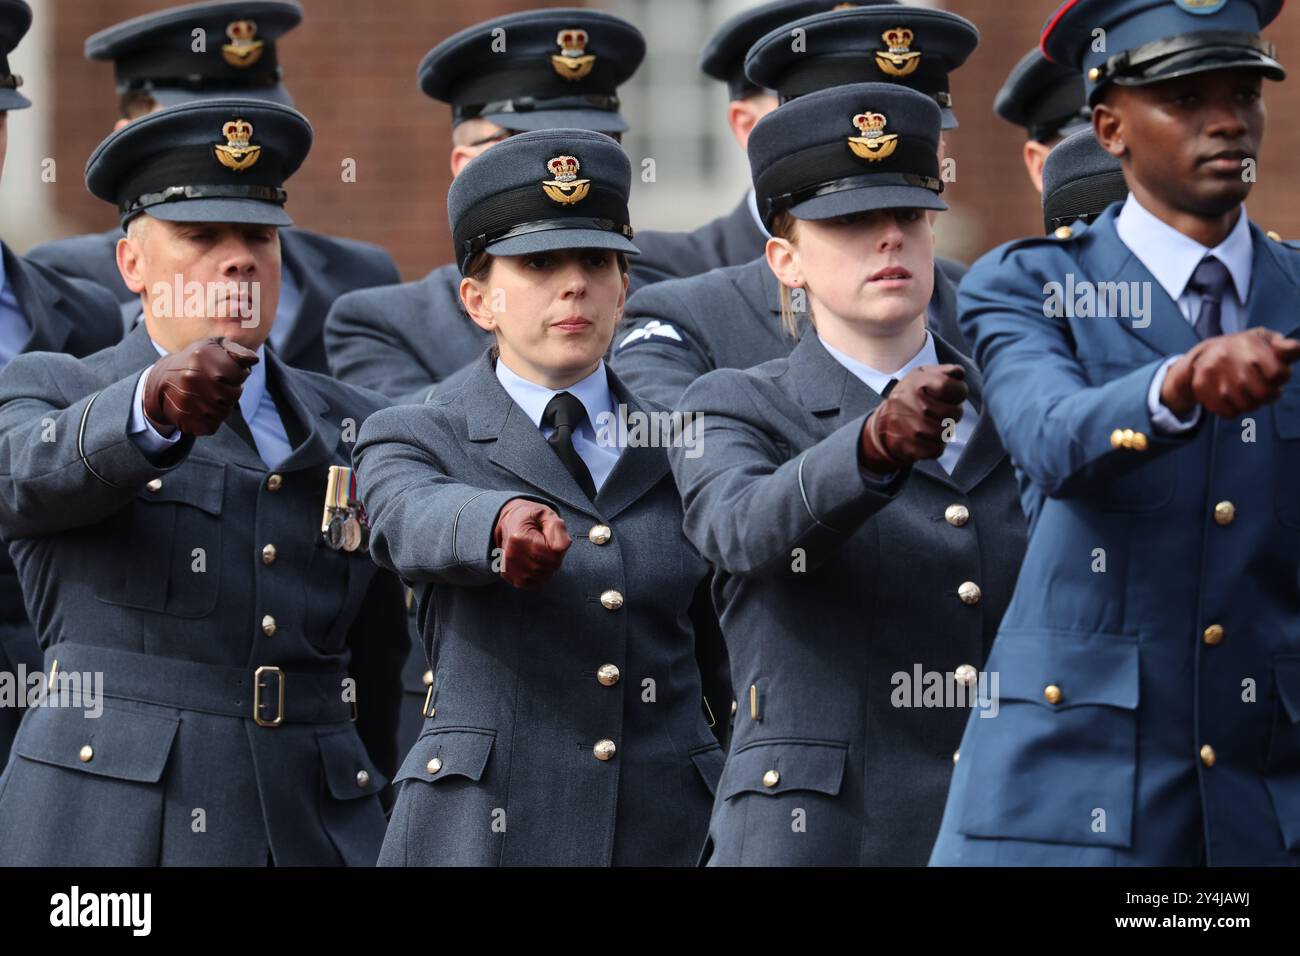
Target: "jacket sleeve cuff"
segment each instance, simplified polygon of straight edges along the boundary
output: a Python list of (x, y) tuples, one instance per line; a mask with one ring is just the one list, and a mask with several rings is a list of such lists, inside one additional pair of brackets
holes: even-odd
[(500, 511), (508, 501), (518, 498), (524, 498), (537, 501), (558, 511), (552, 503), (534, 496), (508, 491), (481, 491), (474, 494), (461, 503), (454, 517), (452, 534), (453, 556), (461, 566), (488, 576), (495, 576), (497, 572), (493, 565), (493, 534)]
[(137, 395), (141, 394), (142, 376), (122, 378), (91, 397), (84, 409), (77, 428), (77, 451), (82, 463), (95, 478), (112, 487), (129, 488), (143, 484), (182, 461), (193, 445), (193, 437), (177, 432), (178, 438), (172, 442), (158, 435), (158, 441), (167, 443), (156, 452), (140, 446), (131, 434)]
[(906, 469), (889, 476), (876, 476), (861, 467), (858, 451), (861, 433), (868, 416), (864, 415), (842, 427), (800, 457), (798, 468), (798, 489), (808, 514), (817, 524), (830, 530), (842, 531), (854, 528), (896, 496), (902, 488), (910, 469)]

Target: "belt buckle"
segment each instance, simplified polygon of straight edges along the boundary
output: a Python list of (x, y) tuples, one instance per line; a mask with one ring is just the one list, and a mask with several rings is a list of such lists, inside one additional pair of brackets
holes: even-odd
[[(284, 717), (285, 685), (285, 674), (278, 666), (263, 666), (257, 667), (254, 674), (253, 715), (256, 724), (261, 727), (278, 727), (283, 723)], [(278, 679), (278, 689), (277, 712), (274, 720), (266, 720), (261, 716), (262, 692), (263, 687), (262, 678), (263, 674), (274, 674)]]
[(433, 716), (431, 712), (432, 697), (434, 688), (431, 684), (427, 691), (423, 706), (421, 712), (423, 717), (427, 719)]

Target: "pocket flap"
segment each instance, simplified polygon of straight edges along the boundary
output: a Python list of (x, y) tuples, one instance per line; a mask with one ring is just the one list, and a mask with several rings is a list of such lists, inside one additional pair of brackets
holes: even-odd
[(156, 490), (150, 490), (148, 486), (137, 494), (137, 499), (146, 502), (163, 502), (188, 504), (213, 515), (221, 515), (224, 490), (225, 466), (220, 463), (190, 458), (177, 467), (154, 480), (158, 483)]
[(793, 790), (810, 790), (833, 796), (838, 794), (841, 785), (848, 746), (844, 742), (800, 739), (774, 739), (752, 742), (731, 753), (727, 758), (720, 787), (722, 799), (729, 799), (741, 793), (752, 792), (772, 796)]
[(95, 775), (146, 783), (158, 783), (165, 766), (180, 719), (143, 712), (112, 709), (106, 706), (98, 717), (89, 716), (82, 708), (41, 706), (29, 709), (14, 742), (13, 751), (27, 759)]
[(1274, 670), (1279, 696), (1289, 719), (1292, 724), (1300, 723), (1300, 657), (1281, 657), (1274, 660)]
[(474, 781), (480, 780), (495, 739), (495, 732), (483, 729), (461, 728), (454, 730), (439, 730), (425, 733), (418, 739), (401, 766), (395, 782), (416, 778), (430, 784), (451, 776), (462, 776)]
[(714, 744), (690, 751), (690, 757), (703, 779), (711, 795), (716, 795), (716, 789), (725, 765), (725, 755), (720, 745)]
[(354, 729), (349, 729), (320, 734), (318, 738), (326, 782), (332, 796), (339, 800), (350, 800), (379, 793), (388, 781), (372, 762), (362, 740)]
[(1046, 709), (1057, 711), (1085, 705), (1107, 705), (1124, 709), (1136, 709), (1139, 702), (1139, 649), (1137, 637), (1127, 635), (1046, 630), (1029, 632), (1004, 630), (996, 640), (986, 668), (991, 696), (1034, 703)]

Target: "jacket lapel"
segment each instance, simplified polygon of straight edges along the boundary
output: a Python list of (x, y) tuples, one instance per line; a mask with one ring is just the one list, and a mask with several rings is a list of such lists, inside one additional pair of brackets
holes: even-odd
[[(277, 466), (279, 470), (288, 471), (308, 470), (335, 463), (336, 451), (341, 435), (339, 426), (324, 415), (329, 409), (328, 402), (296, 380), (297, 373), (287, 365), (269, 347), (264, 351), (267, 361), (267, 386), (271, 392), (287, 434), (291, 440), (298, 439), (287, 458)], [(232, 431), (227, 425), (223, 425), (222, 431)]]
[[(635, 502), (658, 484), (669, 471), (669, 459), (665, 448), (645, 445), (623, 447), (614, 468), (598, 492), (596, 503), (603, 515), (611, 519)], [(641, 404), (607, 365), (607, 372), (611, 393), (619, 407), (615, 410), (618, 415), (625, 409), (630, 414), (668, 416), (668, 410)], [(662, 435), (668, 429), (659, 429), (656, 433)]]
[(932, 463), (946, 483), (958, 488), (963, 494), (968, 493), (991, 473), (1006, 455), (992, 417), (983, 407), (982, 376), (974, 364), (960, 351), (940, 336), (936, 336), (936, 352), (940, 363), (961, 365), (965, 371), (965, 379), (969, 388), (969, 400), (979, 415), (979, 419), (950, 477), (936, 461)]
[(548, 497), (561, 501), (574, 509), (599, 519), (600, 515), (543, 437), (541, 432), (507, 393), (496, 377), (494, 359), (486, 351), (474, 364), (461, 389), (467, 421), (468, 438), (472, 441), (494, 443), (487, 456), (491, 461)]

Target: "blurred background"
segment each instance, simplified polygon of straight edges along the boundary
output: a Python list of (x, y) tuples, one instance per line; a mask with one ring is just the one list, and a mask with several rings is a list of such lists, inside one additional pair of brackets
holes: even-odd
[[(303, 0), (304, 22), (279, 43), (286, 84), (315, 128), (315, 146), (306, 164), (289, 184), (289, 213), (304, 227), (378, 243), (390, 250), (408, 281), (451, 259), (444, 198), (449, 184), (450, 108), (421, 95), (414, 76), (422, 54), (455, 31), (497, 15), (540, 7), (585, 6), (617, 13), (637, 25), (647, 38), (647, 60), (620, 93), (632, 132), (623, 138), (634, 169), (632, 220), (636, 228), (690, 229), (733, 209), (748, 184), (748, 165), (726, 126), (726, 90), (697, 70), (698, 52), (714, 26), (755, 0), (607, 0), (593, 3), (496, 0), (456, 3), (451, 0)], [(107, 229), (116, 222), (115, 210), (87, 194), (82, 177), (86, 159), (118, 118), (111, 65), (83, 59), (84, 38), (123, 19), (178, 5), (159, 0), (32, 0), (34, 26), (10, 61), (34, 107), (10, 113), (8, 157), (0, 190), (0, 235), (20, 252), (42, 240)], [(940, 252), (968, 262), (1006, 239), (1043, 232), (1038, 196), (1026, 177), (1020, 155), (1025, 133), (992, 114), (992, 99), (1014, 63), (1034, 44), (1057, 0), (948, 0), (917, 4), (947, 9), (974, 21), (982, 35), (981, 46), (951, 81), (960, 128), (949, 133), (949, 155), (956, 159), (956, 178), (945, 195), (952, 209), (937, 222)], [(1254, 221), (1289, 238), (1300, 237), (1300, 209), (1289, 174), (1300, 151), (1300, 125), (1288, 86), (1265, 82), (1265, 100), (1271, 114), (1257, 182), (1247, 206)], [(1284, 64), (1297, 68), (1294, 51), (1300, 50), (1300, 13), (1288, 9), (1267, 31)], [(646, 183), (635, 176), (645, 158), (655, 159), (656, 182)], [(356, 162), (356, 182), (343, 181), (343, 163)], [(53, 159), (54, 182), (41, 174)]]

